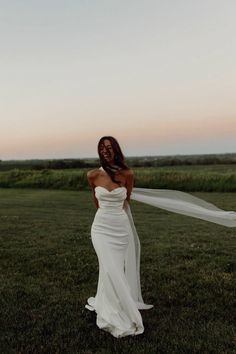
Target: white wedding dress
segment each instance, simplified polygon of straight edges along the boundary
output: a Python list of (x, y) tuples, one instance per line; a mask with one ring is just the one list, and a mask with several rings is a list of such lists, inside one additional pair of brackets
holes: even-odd
[(123, 208), (127, 193), (126, 187), (120, 187), (116, 188), (110, 192), (104, 187), (96, 186), (95, 191), (96, 197), (99, 201), (99, 205), (91, 229), (91, 239), (98, 258), (99, 266), (99, 276), (96, 296), (88, 298), (88, 305), (84, 306), (92, 311), (95, 310), (97, 314), (96, 324), (100, 328), (110, 333), (115, 337), (120, 337), (130, 335), (135, 335), (143, 333), (144, 329), (141, 315), (138, 309), (148, 309), (153, 307), (153, 305), (144, 304), (142, 300), (138, 298), (133, 294), (125, 273), (125, 259), (129, 244), (132, 231), (128, 216)]
[[(126, 199), (127, 191), (125, 187), (118, 187), (109, 192), (105, 187), (97, 186), (95, 189), (95, 194), (99, 204), (91, 229), (91, 239), (98, 258), (99, 266), (99, 275), (96, 296), (88, 298), (85, 307), (91, 311), (95, 311), (97, 316), (96, 321), (97, 326), (115, 337), (123, 337), (129, 335), (137, 335), (144, 332), (144, 328), (141, 315), (139, 310), (152, 309), (153, 305), (144, 303), (141, 292), (140, 279), (140, 244), (138, 235), (134, 224), (130, 207)], [(220, 224), (229, 227), (236, 227), (236, 213), (233, 211), (225, 211), (216, 207), (216, 206), (201, 199), (180, 191), (155, 189), (133, 188), (131, 195), (131, 199), (139, 201), (174, 212), (198, 218)]]

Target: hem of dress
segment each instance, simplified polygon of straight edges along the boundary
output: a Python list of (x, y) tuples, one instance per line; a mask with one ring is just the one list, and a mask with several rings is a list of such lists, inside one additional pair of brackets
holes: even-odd
[[(138, 326), (133, 321), (133, 325), (129, 328), (126, 329), (117, 327), (105, 321), (101, 318), (97, 312), (95, 307), (94, 306), (95, 299), (94, 297), (90, 297), (87, 301), (89, 303), (85, 305), (85, 309), (86, 308), (91, 311), (95, 311), (97, 316), (96, 323), (97, 327), (109, 333), (116, 338), (119, 338), (131, 335), (133, 336), (141, 334), (144, 332), (144, 326)], [(154, 306), (152, 305), (146, 305), (149, 306)]]

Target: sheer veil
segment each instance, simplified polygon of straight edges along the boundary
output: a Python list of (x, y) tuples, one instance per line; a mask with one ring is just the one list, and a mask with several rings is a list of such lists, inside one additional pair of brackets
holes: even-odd
[[(222, 225), (228, 227), (236, 227), (236, 211), (226, 211), (219, 208), (213, 204), (196, 197), (188, 193), (176, 190), (163, 189), (133, 188), (130, 199), (148, 204), (155, 207), (167, 210), (172, 212), (189, 216)], [(148, 309), (154, 306), (150, 305), (144, 303), (141, 292), (140, 279), (140, 252), (141, 250), (140, 243), (133, 219), (131, 209), (129, 203), (125, 200), (124, 205), (124, 209), (128, 217), (130, 226), (129, 243), (125, 258), (125, 273), (131, 292), (133, 298), (139, 309)]]
[(219, 208), (213, 204), (194, 196), (189, 193), (184, 192), (176, 190), (162, 189), (136, 188), (133, 188), (131, 195), (131, 199), (141, 202), (163, 209), (173, 212), (197, 218), (201, 219), (228, 227), (236, 227), (236, 212), (232, 211), (226, 211)]

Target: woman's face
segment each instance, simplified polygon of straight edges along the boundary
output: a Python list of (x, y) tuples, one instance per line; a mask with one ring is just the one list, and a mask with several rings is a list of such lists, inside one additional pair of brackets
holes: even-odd
[(100, 153), (104, 158), (107, 162), (112, 163), (114, 163), (114, 152), (111, 143), (109, 139), (104, 139), (100, 146)]

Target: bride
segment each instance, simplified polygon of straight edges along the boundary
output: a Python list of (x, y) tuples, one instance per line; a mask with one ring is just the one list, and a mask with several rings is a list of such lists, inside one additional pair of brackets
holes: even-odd
[(201, 199), (180, 191), (142, 188), (134, 188), (134, 173), (127, 165), (119, 144), (113, 136), (103, 136), (98, 143), (98, 151), (101, 167), (87, 172), (88, 182), (92, 190), (94, 202), (97, 209), (91, 228), (91, 240), (98, 259), (99, 267), (99, 274), (96, 295), (93, 297), (89, 297), (85, 306), (88, 310), (96, 312), (96, 323), (99, 328), (108, 332), (116, 338), (144, 333), (144, 328), (140, 310), (151, 309), (153, 305), (144, 303), (141, 292), (140, 279), (140, 244), (138, 235), (134, 224), (130, 207), (130, 198), (139, 201), (171, 211), (213, 222), (230, 227), (236, 227), (236, 213), (232, 211), (225, 211)]
[[(98, 169), (92, 170), (87, 173), (88, 181), (92, 189), (94, 200), (97, 210), (91, 229), (91, 237), (94, 248), (98, 258), (99, 266), (99, 275), (96, 296), (88, 298), (88, 305), (84, 306), (91, 311), (96, 311), (97, 316), (96, 323), (99, 328), (111, 333), (114, 337), (118, 337), (141, 334), (144, 330), (142, 319), (139, 309), (151, 309), (153, 305), (144, 304), (141, 298), (137, 297), (133, 290), (126, 273), (129, 269), (125, 269), (125, 258), (129, 247), (131, 230), (129, 218), (124, 208), (126, 203), (130, 203), (130, 198), (134, 180), (134, 173), (125, 163), (123, 154), (119, 145), (116, 139), (110, 136), (106, 136), (101, 138), (98, 144), (98, 152), (102, 166)], [(134, 282), (135, 278), (130, 280)]]

